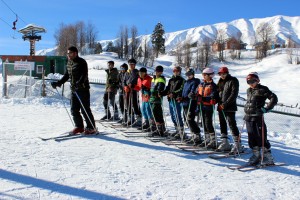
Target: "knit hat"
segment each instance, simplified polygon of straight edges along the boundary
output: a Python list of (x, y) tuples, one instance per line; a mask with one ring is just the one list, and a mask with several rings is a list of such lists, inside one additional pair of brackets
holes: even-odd
[(145, 67), (141, 67), (143, 68), (140, 68), (139, 72), (145, 72), (146, 74), (147, 70)]
[(121, 70), (126, 70), (127, 72), (128, 68), (128, 65), (125, 63), (123, 63), (120, 67)]
[(248, 74), (246, 78), (246, 81), (251, 80), (257, 80), (255, 81), (260, 82), (260, 80), (257, 72), (252, 72)]
[(189, 69), (188, 70), (185, 74), (187, 76), (194, 75), (195, 73), (193, 69), (191, 68)]
[(156, 67), (155, 70), (157, 72), (163, 72), (163, 70), (164, 70), (162, 66), (160, 66), (160, 65)]
[(225, 73), (229, 73), (229, 71), (227, 67), (223, 66), (224, 67), (219, 68), (218, 74)]

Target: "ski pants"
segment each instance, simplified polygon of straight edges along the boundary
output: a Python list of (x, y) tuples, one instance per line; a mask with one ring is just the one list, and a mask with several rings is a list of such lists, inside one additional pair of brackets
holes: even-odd
[(152, 114), (150, 102), (142, 102), (142, 109), (141, 111), (143, 116), (145, 120), (153, 119), (153, 115)]
[(183, 121), (181, 111), (181, 103), (174, 100), (175, 99), (170, 99), (169, 104), (169, 108), (171, 116), (172, 121), (175, 126), (177, 127), (178, 125), (177, 123), (179, 122), (179, 126), (182, 127), (183, 127)]
[(156, 123), (160, 124), (164, 124), (164, 119), (163, 115), (162, 104), (160, 103), (151, 103), (151, 105), (152, 111), (154, 116), (153, 116), (156, 122)]
[(200, 133), (200, 129), (198, 125), (195, 120), (197, 104), (197, 102), (193, 100), (191, 101), (190, 110), (189, 107), (183, 107), (185, 115), (184, 116), (185, 122), (186, 120), (192, 133), (198, 134)]
[[(218, 112), (219, 116), (220, 125), (221, 133), (221, 134), (228, 135), (227, 129), (228, 130), (226, 119), (228, 121), (229, 127), (234, 137), (235, 136), (239, 136), (239, 131), (237, 127), (236, 118), (235, 119), (236, 112), (234, 111), (230, 111), (230, 112), (222, 110)], [(224, 116), (225, 114), (225, 118)]]
[(125, 96), (121, 90), (119, 93), (119, 105), (122, 115), (124, 112), (124, 108), (125, 110), (124, 105), (124, 98)]
[(267, 139), (267, 128), (265, 122), (264, 122), (262, 117), (256, 117), (255, 120), (249, 121), (245, 121), (248, 134), (248, 144), (251, 149), (256, 146), (261, 147), (262, 147), (262, 136), (264, 136), (264, 142), (263, 140), (264, 146), (264, 147), (268, 149), (272, 146), (271, 145)]
[(201, 109), (203, 110), (201, 111), (203, 116), (202, 115), (203, 119), (201, 120), (203, 120), (204, 130), (205, 134), (214, 133), (215, 131), (213, 125), (213, 114), (214, 110), (212, 109), (208, 109), (209, 108), (205, 109)]
[(116, 93), (114, 92), (105, 92), (103, 98), (103, 103), (106, 110), (109, 109), (108, 106), (108, 102), (109, 102), (111, 106), (115, 109), (114, 112), (119, 110), (118, 109), (116, 102), (115, 104), (115, 99)]
[(126, 93), (126, 109), (129, 115), (131, 115), (132, 110), (134, 114), (138, 116), (142, 115), (141, 114), (139, 103), (139, 99), (138, 92), (134, 90), (130, 91), (132, 92)]
[[(95, 123), (93, 115), (90, 108), (90, 94), (89, 90), (85, 90), (83, 91), (76, 91), (71, 93), (71, 114), (72, 114), (75, 125), (75, 127), (82, 128), (84, 128), (83, 119), (80, 113), (80, 110), (86, 122), (87, 126), (85, 127), (90, 128), (91, 128), (95, 127)], [(84, 109), (83, 108), (78, 98), (79, 97), (83, 105)], [(77, 93), (78, 97), (76, 95), (75, 92)]]

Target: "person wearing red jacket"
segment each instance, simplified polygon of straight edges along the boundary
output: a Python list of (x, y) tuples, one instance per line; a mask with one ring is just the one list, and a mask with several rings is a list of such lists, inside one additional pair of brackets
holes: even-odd
[(140, 130), (143, 130), (150, 131), (150, 123), (153, 119), (153, 116), (151, 110), (151, 106), (149, 101), (150, 97), (150, 91), (152, 79), (147, 73), (147, 69), (143, 67), (139, 69), (139, 76), (138, 81), (136, 86), (135, 84), (134, 90), (139, 91), (141, 91), (142, 97), (142, 110), (141, 108), (142, 115), (145, 120), (141, 127), (137, 128)]
[(199, 87), (198, 88), (198, 103), (200, 106), (200, 111), (202, 118), (204, 127), (205, 139), (199, 146), (209, 148), (213, 149), (217, 149), (215, 131), (213, 125), (213, 116), (215, 104), (219, 101), (218, 89), (216, 84), (213, 82), (214, 73), (213, 69), (209, 68), (205, 68), (202, 72), (202, 74), (204, 81), (200, 83)]

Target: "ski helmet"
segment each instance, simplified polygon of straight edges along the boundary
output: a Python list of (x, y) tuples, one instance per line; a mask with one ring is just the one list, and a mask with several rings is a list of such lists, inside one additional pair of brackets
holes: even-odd
[(208, 74), (212, 79), (214, 76), (214, 70), (211, 68), (205, 68), (202, 72), (202, 74)]
[(229, 71), (228, 68), (224, 66), (220, 68), (219, 69), (218, 74), (225, 73), (227, 73), (228, 75)]

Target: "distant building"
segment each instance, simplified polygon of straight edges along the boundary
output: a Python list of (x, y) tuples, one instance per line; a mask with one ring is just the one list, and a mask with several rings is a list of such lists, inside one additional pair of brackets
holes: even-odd
[[(233, 37), (231, 38), (229, 38), (224, 40), (224, 44), (220, 43), (222, 42), (215, 41), (212, 45), (212, 49), (214, 52), (219, 51), (223, 49), (224, 50), (228, 50), (230, 49), (235, 50), (239, 50), (246, 49), (247, 44), (239, 40), (238, 40)], [(224, 48), (222, 48), (222, 45), (224, 45)]]
[[(0, 57), (2, 61), (2, 63), (6, 62), (10, 63), (21, 62), (29, 62), (33, 65), (32, 68), (32, 76), (35, 77), (41, 78), (42, 76), (43, 71), (45, 71), (45, 76), (46, 76), (50, 73), (55, 73), (64, 74), (66, 68), (67, 58), (66, 56), (33, 56), (13, 55), (1, 55)], [(12, 65), (6, 68), (8, 74), (22, 75), (25, 71), (21, 69), (16, 67), (16, 65)]]

